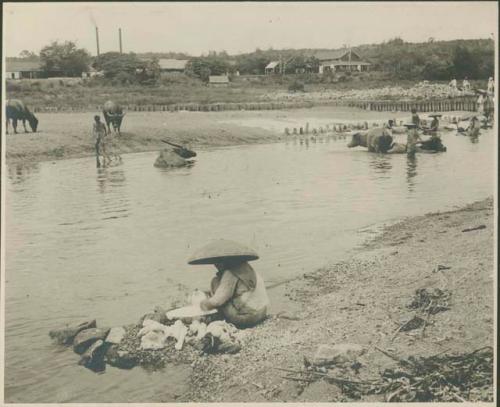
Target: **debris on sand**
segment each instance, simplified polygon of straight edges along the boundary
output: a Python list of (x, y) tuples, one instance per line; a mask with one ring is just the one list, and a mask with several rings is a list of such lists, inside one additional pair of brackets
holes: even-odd
[(440, 355), (428, 357), (410, 357), (397, 369), (386, 369), (382, 374), (382, 383), (372, 387), (369, 392), (375, 394), (386, 393), (386, 401), (405, 402), (427, 402), (476, 401), (493, 402), (493, 348), (488, 346), (466, 354), (456, 355)]
[(429, 314), (433, 315), (439, 312), (445, 311), (450, 309), (449, 302), (451, 298), (451, 292), (448, 290), (442, 290), (438, 288), (435, 288), (431, 290), (426, 288), (421, 288), (416, 290), (415, 294), (409, 305), (408, 303), (408, 308), (417, 310)]
[(307, 384), (320, 380), (324, 380), (332, 384), (339, 386), (343, 394), (353, 399), (359, 399), (366, 395), (383, 394), (387, 402), (426, 402), (477, 401), (489, 402), (493, 401), (493, 348), (488, 346), (469, 353), (457, 355), (446, 355), (440, 354), (428, 357), (410, 357), (406, 359), (401, 359), (381, 350), (386, 355), (399, 362), (397, 368), (385, 369), (377, 379), (363, 380), (337, 376), (310, 366), (303, 370), (296, 370), (276, 367), (275, 369), (286, 373), (282, 378)]

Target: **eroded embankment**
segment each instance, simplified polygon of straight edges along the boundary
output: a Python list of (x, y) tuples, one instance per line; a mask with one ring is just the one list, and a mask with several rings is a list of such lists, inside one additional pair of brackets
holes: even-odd
[[(304, 370), (304, 357), (311, 359), (320, 344), (352, 343), (362, 345), (367, 352), (358, 359), (359, 365), (343, 367), (330, 366), (326, 371), (329, 375), (357, 381), (380, 379), (380, 371), (401, 368), (396, 361), (375, 348), (382, 349), (399, 358), (432, 356), (439, 354), (462, 354), (494, 344), (494, 227), (493, 202), (491, 198), (451, 212), (435, 213), (403, 220), (386, 228), (380, 236), (368, 243), (349, 261), (316, 271), (290, 283), (287, 288), (287, 295), (302, 306), (300, 312), (271, 318), (259, 327), (247, 331), (242, 351), (237, 355), (209, 356), (199, 359), (194, 365), (190, 392), (181, 398), (185, 401), (221, 401), (228, 402), (303, 401), (318, 402), (363, 400), (368, 401), (383, 401), (390, 395), (349, 392), (347, 387), (327, 381), (318, 376), (302, 381), (282, 378), (290, 373), (274, 369), (278, 367), (298, 371)], [(443, 289), (449, 296), (446, 309), (427, 316), (424, 326), (407, 331), (400, 328), (417, 314), (409, 306), (417, 289)], [(492, 400), (493, 390), (487, 379), (485, 386), (464, 395), (445, 383), (441, 383), (443, 399)], [(392, 400), (412, 395), (400, 391)]]
[[(214, 146), (223, 146), (256, 143), (272, 142), (277, 140), (277, 135), (265, 129), (241, 126), (223, 122), (209, 113), (131, 113), (125, 116), (122, 127), (122, 135), (113, 134), (108, 141), (109, 150), (120, 154), (159, 150), (166, 146), (161, 140), (166, 139), (176, 143), (200, 148)], [(40, 123), (38, 133), (24, 133), (21, 124), (18, 134), (6, 134), (6, 158), (9, 163), (31, 162), (91, 156), (95, 154), (95, 140), (92, 134), (93, 113), (45, 113), (38, 115)]]

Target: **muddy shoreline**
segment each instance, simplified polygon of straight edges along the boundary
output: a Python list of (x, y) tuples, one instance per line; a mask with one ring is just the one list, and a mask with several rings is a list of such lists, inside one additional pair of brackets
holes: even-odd
[[(358, 380), (367, 380), (377, 376), (381, 370), (398, 366), (395, 361), (375, 349), (375, 345), (400, 357), (436, 355), (441, 352), (463, 353), (494, 344), (494, 222), (493, 199), (489, 198), (452, 211), (433, 213), (405, 219), (385, 227), (382, 232), (359, 248), (351, 259), (313, 272), (287, 284), (285, 294), (293, 304), (293, 311), (270, 318), (259, 327), (245, 331), (243, 350), (237, 355), (203, 356), (194, 363), (189, 392), (176, 401), (221, 402), (306, 402), (384, 401), (384, 395), (371, 395), (356, 399), (348, 397), (339, 386), (320, 379), (310, 383), (306, 383), (283, 379), (284, 373), (274, 369), (278, 367), (295, 370), (304, 369), (304, 357), (311, 358), (320, 344), (352, 343), (361, 345), (368, 350), (360, 360), (361, 366), (358, 371), (331, 369), (328, 373)], [(451, 291), (450, 309), (432, 316), (423, 336), (419, 330), (394, 334), (397, 329), (414, 314), (407, 306), (418, 288), (439, 288)]]
[[(379, 112), (343, 107), (314, 107), (303, 109), (264, 111), (190, 112), (127, 112), (122, 127), (122, 136), (113, 136), (110, 141), (111, 151), (121, 154), (162, 150), (165, 146), (160, 139), (165, 139), (197, 149), (248, 144), (277, 142), (283, 139), (285, 126), (291, 128), (305, 126), (309, 121), (311, 130), (332, 122), (381, 122), (390, 119), (406, 119), (409, 113), (401, 112)], [(37, 113), (40, 123), (38, 133), (25, 133), (20, 123), (18, 128), (19, 134), (10, 133), (5, 135), (6, 147), (5, 155), (7, 164), (18, 164), (74, 158), (91, 157), (95, 155), (95, 141), (92, 134), (93, 115), (97, 113)]]

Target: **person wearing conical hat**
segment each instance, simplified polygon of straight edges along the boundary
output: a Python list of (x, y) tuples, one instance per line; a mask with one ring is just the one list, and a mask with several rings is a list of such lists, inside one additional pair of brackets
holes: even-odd
[(263, 279), (247, 262), (258, 259), (258, 255), (252, 250), (238, 243), (227, 240), (218, 240), (203, 247), (189, 260), (188, 264), (214, 264), (217, 272), (211, 283), (210, 297), (201, 302), (200, 307), (205, 311), (216, 309), (223, 315), (225, 320), (239, 328), (246, 328), (251, 327), (261, 322), (266, 318), (269, 301)]

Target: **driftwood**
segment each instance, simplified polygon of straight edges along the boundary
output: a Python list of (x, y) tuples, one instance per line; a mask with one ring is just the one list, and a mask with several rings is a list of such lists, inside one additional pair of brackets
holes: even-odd
[(469, 228), (465, 228), (467, 229), (462, 230), (462, 232), (468, 232), (478, 230), (485, 229), (486, 227), (486, 225), (480, 225), (475, 227)]

